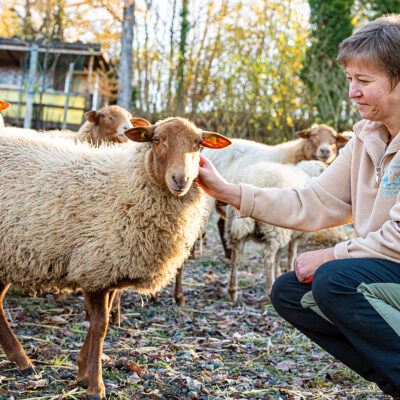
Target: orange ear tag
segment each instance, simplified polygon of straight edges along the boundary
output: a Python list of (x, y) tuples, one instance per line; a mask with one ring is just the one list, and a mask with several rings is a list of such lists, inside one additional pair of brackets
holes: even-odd
[(203, 143), (208, 145), (207, 146), (207, 147), (217, 149), (226, 145), (226, 139), (221, 138), (217, 136), (211, 136), (204, 139), (203, 138)]

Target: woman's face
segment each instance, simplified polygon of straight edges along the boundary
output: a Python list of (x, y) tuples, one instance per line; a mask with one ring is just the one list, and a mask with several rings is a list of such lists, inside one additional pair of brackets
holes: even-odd
[(349, 63), (346, 68), (347, 77), (349, 80), (349, 97), (355, 101), (362, 117), (372, 121), (382, 121), (389, 129), (394, 124), (399, 130), (400, 116), (400, 83), (393, 90), (390, 81), (386, 74), (378, 68), (373, 66), (367, 66), (363, 63), (355, 60)]

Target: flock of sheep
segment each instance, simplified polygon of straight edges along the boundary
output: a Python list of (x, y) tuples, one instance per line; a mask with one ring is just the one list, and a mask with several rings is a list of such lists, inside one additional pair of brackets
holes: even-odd
[[(36, 292), (44, 290), (60, 291), (82, 289), (90, 322), (89, 330), (78, 358), (78, 383), (87, 386), (87, 398), (94, 400), (106, 398), (101, 369), (102, 347), (114, 298), (119, 289), (131, 287), (144, 294), (155, 294), (177, 274), (175, 297), (182, 302), (182, 267), (196, 241), (204, 232), (215, 205), (214, 201), (201, 190), (195, 181), (198, 173), (200, 148), (226, 179), (266, 187), (290, 187), (303, 184), (306, 180), (321, 173), (349, 138), (323, 124), (297, 134), (300, 138), (274, 147), (245, 140), (227, 138), (216, 133), (201, 130), (186, 119), (169, 118), (152, 125), (142, 118), (135, 118), (116, 105), (85, 113), (86, 121), (78, 132), (62, 131), (41, 132), (6, 126), (0, 119), (0, 343), (8, 359), (16, 364), (21, 372), (28, 375), (34, 373), (33, 365), (9, 326), (3, 310), (3, 297), (11, 284)], [(231, 253), (231, 275), (228, 294), (232, 302), (237, 300), (236, 274), (244, 244), (249, 239), (260, 241), (266, 246), (263, 255), (267, 293), (269, 293), (275, 276), (280, 274), (279, 259), (283, 247), (288, 246), (289, 261), (293, 264), (297, 242), (303, 233), (276, 227), (246, 218), (239, 219), (231, 206), (219, 204), (217, 208), (220, 215), (219, 227), (227, 254)], [(0, 111), (9, 105), (0, 101)]]

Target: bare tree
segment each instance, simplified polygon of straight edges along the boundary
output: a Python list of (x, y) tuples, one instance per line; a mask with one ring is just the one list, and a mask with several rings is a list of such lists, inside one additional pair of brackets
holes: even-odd
[(184, 111), (184, 72), (186, 59), (185, 55), (186, 51), (186, 42), (187, 34), (189, 30), (189, 23), (187, 19), (188, 9), (188, 0), (182, 0), (181, 21), (181, 34), (179, 48), (178, 73), (177, 71), (178, 77), (177, 102), (177, 110), (179, 115), (182, 115)]
[(120, 89), (117, 104), (125, 109), (130, 110), (132, 105), (132, 90), (131, 86), (132, 76), (133, 31), (134, 19), (134, 12), (135, 4), (134, 0), (125, 0), (123, 15), (121, 42), (121, 48), (119, 68), (119, 85)]

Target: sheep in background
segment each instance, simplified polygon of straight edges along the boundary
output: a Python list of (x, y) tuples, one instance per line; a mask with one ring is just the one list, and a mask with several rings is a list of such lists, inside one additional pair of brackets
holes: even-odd
[(116, 105), (106, 106), (97, 111), (90, 111), (85, 114), (85, 121), (80, 128), (77, 133), (69, 130), (57, 130), (39, 131), (32, 129), (27, 129), (16, 127), (8, 127), (4, 128), (7, 132), (16, 134), (21, 133), (37, 133), (55, 136), (58, 138), (72, 139), (76, 142), (87, 142), (95, 146), (99, 146), (103, 143), (126, 143), (130, 140), (124, 135), (124, 130), (137, 126), (143, 126), (150, 125), (150, 122), (142, 118), (133, 118), (129, 112), (122, 108)]
[(225, 170), (229, 169), (229, 176), (223, 176), (228, 179), (232, 177), (230, 170), (231, 165), (235, 164), (235, 168), (245, 167), (250, 163), (255, 163), (261, 161), (272, 161), (286, 164), (288, 163), (295, 164), (304, 160), (318, 160), (330, 164), (337, 156), (337, 144), (347, 143), (348, 139), (339, 135), (332, 127), (323, 124), (321, 125), (315, 125), (310, 129), (297, 132), (298, 139), (275, 145), (268, 145), (244, 139), (232, 139), (232, 145), (228, 148), (223, 150), (217, 154), (205, 149), (203, 153), (206, 157), (212, 161), (220, 173), (224, 174)]
[[(246, 241), (251, 240), (264, 244), (262, 259), (264, 269), (267, 295), (269, 295), (275, 278), (280, 275), (280, 256), (283, 248), (289, 244), (288, 256), (289, 264), (293, 267), (297, 246), (297, 242), (304, 233), (270, 225), (250, 218), (238, 218), (234, 207), (227, 205), (226, 210), (225, 239), (232, 251), (231, 264), (231, 271), (229, 283), (228, 294), (231, 301), (236, 302), (238, 297), (237, 290), (237, 272), (244, 247)], [(260, 162), (252, 164), (236, 173), (235, 182), (241, 182), (264, 188), (289, 188), (303, 185), (311, 176), (317, 176), (326, 168), (326, 164), (318, 161), (303, 161), (295, 166), (269, 162)]]
[[(0, 100), (0, 111), (3, 111), (7, 109), (10, 105), (10, 104), (2, 100)], [(2, 128), (6, 125), (4, 125), (4, 120), (2, 115), (0, 113), (0, 128)]]
[[(248, 140), (240, 139), (232, 139), (232, 144), (230, 147), (217, 152), (206, 149), (203, 150), (203, 154), (211, 161), (222, 176), (229, 181), (236, 179), (236, 175), (251, 164), (267, 161), (296, 164), (301, 161), (315, 159), (330, 164), (338, 153), (338, 149), (344, 146), (350, 138), (347, 136), (338, 135), (336, 131), (331, 127), (327, 125), (315, 125), (307, 130), (297, 132), (298, 139), (272, 146)], [(220, 216), (217, 224), (226, 257), (231, 259), (231, 252), (224, 239), (225, 211), (225, 204), (217, 201), (216, 208)]]
[(179, 118), (170, 118), (155, 125), (131, 128), (124, 134), (131, 140), (144, 143), (133, 146), (92, 147), (87, 144), (58, 139), (45, 135), (13, 134), (1, 133), (0, 139), (0, 343), (8, 359), (16, 364), (23, 374), (34, 374), (34, 368), (8, 324), (3, 309), (3, 298), (11, 283), (27, 290), (39, 291), (53, 289), (62, 291), (82, 288), (90, 320), (89, 332), (77, 359), (79, 369), (77, 381), (88, 384), (87, 396), (92, 399), (105, 398), (105, 392), (101, 369), (102, 344), (107, 330), (109, 309), (116, 289), (132, 286), (139, 292), (146, 294), (154, 293), (167, 284), (187, 257), (200, 232), (206, 212), (204, 192), (193, 181), (198, 173), (200, 146), (224, 147), (230, 144), (229, 140), (215, 133), (202, 131), (186, 120)]
[[(105, 141), (109, 142), (122, 143), (128, 142), (128, 138), (124, 135), (124, 131), (132, 127), (132, 117), (130, 113), (121, 107), (116, 105), (112, 105), (110, 106), (106, 106), (97, 111), (90, 111), (85, 114), (86, 122), (81, 126), (76, 135), (76, 140), (82, 142), (87, 142), (97, 146), (101, 144)], [(140, 118), (135, 118), (135, 126), (145, 125), (151, 125), (147, 120)]]

